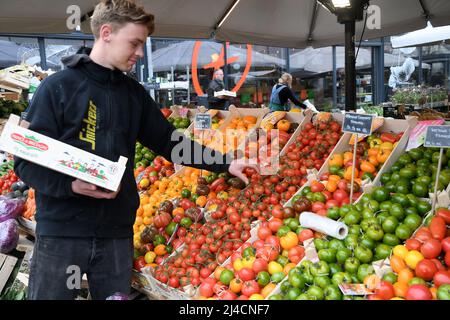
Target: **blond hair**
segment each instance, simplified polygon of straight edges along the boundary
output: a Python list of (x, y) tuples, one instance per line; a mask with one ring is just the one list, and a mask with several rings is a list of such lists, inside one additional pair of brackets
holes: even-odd
[(281, 77), (278, 79), (278, 83), (281, 84), (285, 84), (289, 86), (289, 87), (292, 86), (292, 75), (288, 73), (283, 73)]
[(96, 40), (99, 39), (100, 29), (103, 24), (111, 24), (114, 32), (124, 26), (125, 24), (130, 22), (147, 26), (150, 35), (154, 30), (154, 16), (146, 12), (142, 6), (138, 6), (134, 0), (103, 0), (96, 5), (95, 9), (90, 22), (92, 32)]

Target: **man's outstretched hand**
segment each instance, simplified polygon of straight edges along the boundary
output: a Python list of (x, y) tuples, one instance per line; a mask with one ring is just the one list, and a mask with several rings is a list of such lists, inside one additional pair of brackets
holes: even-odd
[(250, 183), (249, 182), (248, 178), (246, 176), (243, 172), (245, 168), (249, 167), (255, 169), (258, 173), (259, 171), (259, 166), (255, 163), (257, 162), (250, 161), (247, 159), (240, 158), (242, 159), (237, 159), (232, 161), (229, 168), (229, 173), (239, 178), (246, 184)]
[(77, 194), (83, 195), (99, 199), (114, 199), (117, 195), (120, 190), (120, 188), (115, 192), (102, 191), (100, 188), (92, 184), (83, 181), (81, 180), (77, 179), (72, 182), (72, 191)]

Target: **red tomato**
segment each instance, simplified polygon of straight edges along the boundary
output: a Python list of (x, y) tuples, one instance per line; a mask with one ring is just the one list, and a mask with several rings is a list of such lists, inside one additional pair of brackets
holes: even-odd
[(244, 282), (241, 290), (242, 294), (243, 294), (249, 297), (253, 294), (256, 294), (260, 292), (260, 288), (258, 283), (254, 280), (249, 280), (251, 281), (246, 281)]
[(255, 273), (252, 269), (248, 268), (242, 268), (238, 273), (240, 279), (244, 281), (248, 281), (256, 279), (255, 278)]
[(450, 237), (446, 237), (446, 238), (442, 240), (441, 244), (442, 248), (443, 251), (446, 252), (450, 251)]
[(429, 239), (423, 243), (420, 249), (420, 251), (423, 255), (424, 257), (428, 259), (432, 259), (437, 257), (440, 255), (442, 247), (440, 241), (435, 239)]
[(447, 269), (443, 266), (443, 265), (440, 260), (436, 259), (430, 259), (435, 265), (438, 271), (445, 270)]
[(302, 260), (305, 254), (305, 252), (304, 247), (300, 246), (296, 246), (288, 250), (288, 257), (291, 262), (297, 264)]
[(326, 210), (326, 207), (324, 203), (317, 201), (312, 204), (312, 210), (314, 213), (318, 213), (321, 210)]
[(280, 205), (274, 205), (273, 209), (272, 210), (272, 216), (275, 218), (282, 219), (284, 218), (284, 214), (283, 207)]
[(140, 272), (143, 267), (145, 267), (146, 263), (144, 257), (145, 256), (140, 256), (134, 260), (134, 269)]
[(257, 274), (262, 271), (267, 271), (268, 269), (268, 263), (266, 260), (259, 258), (258, 258), (254, 260), (252, 267), (254, 272)]
[(222, 291), (219, 295), (219, 299), (222, 300), (235, 300), (237, 299), (237, 295), (230, 290), (224, 290), (226, 291)]
[(178, 288), (180, 285), (180, 283), (178, 277), (174, 276), (173, 276), (169, 278), (168, 285), (174, 288)]
[(349, 197), (348, 193), (343, 190), (339, 189), (333, 193), (333, 199), (338, 200), (336, 201), (342, 202), (344, 199)]
[(257, 232), (259, 239), (265, 240), (268, 237), (272, 235), (272, 232), (270, 228), (268, 227), (260, 227)]
[(381, 282), (378, 288), (376, 289), (375, 294), (376, 294), (383, 300), (388, 300), (394, 297), (395, 295), (394, 288), (392, 284), (390, 282), (386, 281), (381, 281)]
[(428, 281), (432, 280), (434, 275), (438, 270), (434, 262), (428, 259), (423, 259), (417, 264), (415, 270), (416, 276), (417, 276), (427, 281)]
[(272, 232), (277, 232), (279, 228), (283, 225), (283, 221), (281, 219), (277, 218), (274, 218), (269, 221), (269, 227)]
[(447, 251), (445, 254), (444, 258), (445, 264), (448, 266), (446, 267), (450, 267), (450, 251)]
[(445, 220), (446, 224), (450, 224), (450, 209), (442, 208), (438, 208), (436, 212), (436, 216), (441, 217)]
[(443, 270), (439, 271), (434, 274), (433, 281), (435, 286), (438, 287), (443, 284), (450, 284), (450, 271), (446, 270)]
[(298, 237), (299, 241), (303, 243), (305, 241), (314, 237), (314, 234), (312, 230), (308, 229), (303, 229), (298, 235)]
[(430, 223), (429, 228), (431, 234), (434, 239), (443, 240), (445, 236), (446, 232), (446, 224), (444, 218), (438, 216), (434, 216), (436, 217), (433, 217)]
[(334, 199), (331, 199), (326, 202), (326, 207), (327, 209), (332, 207), (339, 206), (339, 201), (338, 201)]
[(407, 249), (410, 250), (415, 250), (419, 251), (421, 246), (421, 243), (416, 239), (408, 239), (405, 244)]
[(406, 300), (432, 300), (432, 295), (428, 287), (422, 284), (416, 284), (411, 286), (410, 286), (407, 291), (405, 296)]

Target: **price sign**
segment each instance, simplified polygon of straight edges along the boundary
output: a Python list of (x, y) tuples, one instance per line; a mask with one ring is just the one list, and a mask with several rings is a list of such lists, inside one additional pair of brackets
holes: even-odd
[(211, 127), (211, 115), (208, 113), (197, 113), (195, 116), (195, 129), (202, 130), (210, 129)]
[(372, 124), (374, 119), (374, 115), (361, 114), (353, 113), (345, 113), (343, 125), (343, 132), (347, 132), (356, 134), (365, 135), (370, 135), (372, 132)]
[(427, 147), (450, 148), (450, 125), (438, 125), (436, 126), (428, 126), (427, 128), (424, 146)]

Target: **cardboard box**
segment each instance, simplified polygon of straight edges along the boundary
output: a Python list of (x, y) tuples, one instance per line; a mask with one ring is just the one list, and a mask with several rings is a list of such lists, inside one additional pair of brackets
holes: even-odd
[(117, 163), (90, 153), (46, 136), (27, 129), (19, 125), (20, 118), (16, 115), (11, 114), (0, 137), (0, 150), (2, 150), (29, 161), (73, 177), (112, 191), (116, 191), (119, 187), (123, 175), (126, 167), (127, 158), (122, 156), (119, 159)]

